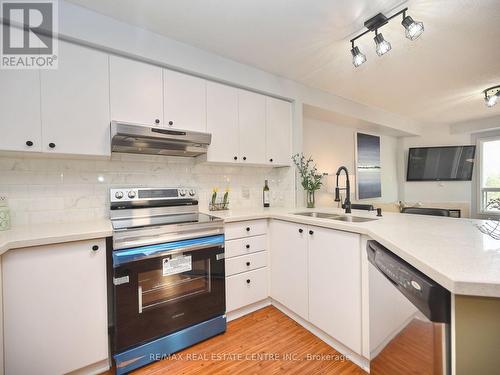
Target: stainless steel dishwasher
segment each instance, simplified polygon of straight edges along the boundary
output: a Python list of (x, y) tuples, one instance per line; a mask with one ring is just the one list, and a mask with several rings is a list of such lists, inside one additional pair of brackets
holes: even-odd
[(367, 241), (367, 253), (369, 264), (369, 321), (370, 375), (401, 375), (414, 374), (425, 375), (450, 374), (450, 337), (451, 295), (449, 291), (375, 241)]

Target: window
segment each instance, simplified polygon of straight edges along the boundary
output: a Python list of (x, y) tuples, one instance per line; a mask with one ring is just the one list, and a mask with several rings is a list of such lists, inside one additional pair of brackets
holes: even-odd
[(481, 213), (488, 214), (500, 214), (500, 137), (483, 139), (479, 140), (480, 156), (480, 166), (478, 207)]

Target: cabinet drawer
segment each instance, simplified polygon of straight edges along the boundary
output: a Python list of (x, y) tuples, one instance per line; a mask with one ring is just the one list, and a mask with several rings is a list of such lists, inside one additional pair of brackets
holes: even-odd
[(226, 276), (230, 276), (247, 271), (253, 270), (267, 266), (267, 251), (262, 251), (260, 252), (226, 259), (225, 268)]
[(247, 272), (232, 276), (226, 277), (226, 310), (229, 312), (264, 299), (268, 297), (268, 292), (267, 287), (268, 283), (267, 278), (267, 267), (256, 270)]
[(232, 239), (243, 238), (251, 236), (261, 235), (267, 233), (267, 220), (264, 219), (260, 220), (256, 220), (240, 222), (233, 223), (229, 223), (225, 225), (225, 238), (229, 240)]
[(267, 244), (267, 237), (265, 234), (260, 236), (250, 237), (246, 238), (233, 240), (225, 241), (225, 258), (229, 258), (248, 254), (266, 250)]

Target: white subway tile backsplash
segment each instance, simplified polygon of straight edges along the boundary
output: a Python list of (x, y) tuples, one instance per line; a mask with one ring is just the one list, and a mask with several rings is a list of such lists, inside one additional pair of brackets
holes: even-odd
[(291, 168), (246, 167), (213, 165), (197, 162), (197, 159), (140, 155), (113, 154), (110, 160), (78, 160), (29, 156), (0, 156), (0, 195), (7, 195), (11, 211), (12, 225), (19, 225), (31, 223), (62, 222), (87, 220), (109, 217), (109, 188), (140, 186), (146, 187), (157, 186), (190, 186), (198, 189), (201, 208), (206, 207), (211, 197), (212, 189), (216, 186), (222, 194), (226, 188), (230, 188), (230, 208), (244, 208), (259, 207), (262, 203), (262, 189), (265, 179), (268, 179), (272, 194), (272, 205), (277, 206), (291, 206), (294, 202), (294, 174)]

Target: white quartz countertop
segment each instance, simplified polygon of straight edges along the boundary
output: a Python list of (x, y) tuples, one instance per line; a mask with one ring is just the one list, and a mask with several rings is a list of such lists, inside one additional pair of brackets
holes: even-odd
[[(358, 233), (374, 239), (455, 294), (483, 296), (500, 298), (500, 242), (480, 232), (475, 226), (484, 222), (479, 220), (438, 217), (392, 213), (386, 213), (376, 221), (353, 223), (295, 215), (292, 213), (311, 211), (342, 214), (343, 210), (318, 208), (313, 210), (286, 208), (278, 208), (262, 209), (245, 209), (209, 213), (224, 219), (226, 223), (257, 219), (276, 219)], [(107, 237), (113, 234), (110, 220), (102, 219), (89, 222), (46, 224), (16, 227), (8, 231), (0, 232), (0, 255), (11, 249), (65, 242)], [(353, 210), (353, 216), (364, 216), (376, 218), (376, 213)]]
[[(495, 297), (500, 298), (500, 242), (480, 232), (475, 225), (485, 223), (481, 220), (463, 219), (392, 213), (383, 213), (383, 217), (375, 221), (354, 223), (294, 215), (293, 212), (313, 211), (342, 214), (344, 210), (336, 209), (272, 209), (254, 209), (230, 211), (214, 214), (230, 222), (266, 218), (271, 218), (353, 232), (366, 235), (377, 241), (452, 292), (456, 294)], [(353, 210), (352, 215), (377, 218), (375, 212)]]
[(6, 231), (0, 232), (0, 255), (11, 249), (75, 241), (99, 238), (107, 237), (112, 235), (112, 226), (110, 220), (103, 219), (98, 220), (70, 223), (59, 223), (30, 225), (18, 226)]

